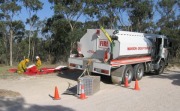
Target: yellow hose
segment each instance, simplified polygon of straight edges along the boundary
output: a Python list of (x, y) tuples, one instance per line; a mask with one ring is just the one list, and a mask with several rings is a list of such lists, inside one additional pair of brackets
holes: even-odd
[(103, 32), (110, 42), (111, 44), (112, 42), (112, 40), (110, 36), (101, 25), (100, 28)]

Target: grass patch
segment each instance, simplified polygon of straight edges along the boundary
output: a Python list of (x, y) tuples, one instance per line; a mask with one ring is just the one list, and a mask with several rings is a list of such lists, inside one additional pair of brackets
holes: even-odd
[[(28, 75), (15, 73), (9, 72), (9, 69), (15, 68), (16, 70), (17, 66), (7, 66), (0, 64), (1, 68), (0, 66), (0, 79), (17, 79), (21, 77), (30, 77)], [(40, 67), (43, 68), (47, 68), (45, 67), (50, 68), (57, 68), (55, 67), (62, 65), (60, 64), (52, 64), (42, 63), (44, 64)]]
[(20, 78), (18, 77), (23, 76), (17, 73), (15, 73), (9, 72), (9, 69), (13, 68), (17, 68), (15, 67), (5, 66), (1, 66), (3, 67), (0, 67), (0, 79), (11, 79)]

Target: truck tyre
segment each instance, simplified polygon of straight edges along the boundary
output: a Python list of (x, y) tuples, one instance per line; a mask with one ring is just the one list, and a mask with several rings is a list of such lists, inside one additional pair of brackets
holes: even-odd
[(134, 76), (133, 80), (137, 80), (135, 79), (140, 80), (141, 80), (144, 74), (144, 68), (143, 64), (136, 64), (134, 67)]
[(134, 73), (133, 67), (131, 65), (127, 65), (124, 71), (122, 82), (123, 83), (125, 83), (125, 79), (127, 76), (128, 80), (128, 84), (129, 83), (132, 81)]
[(159, 69), (154, 71), (156, 72), (155, 73), (158, 75), (163, 73), (165, 66), (165, 62), (162, 60), (161, 60), (159, 65)]

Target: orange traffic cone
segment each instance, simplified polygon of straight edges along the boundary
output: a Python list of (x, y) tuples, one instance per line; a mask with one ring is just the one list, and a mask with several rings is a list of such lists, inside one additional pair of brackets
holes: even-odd
[(55, 88), (54, 96), (54, 100), (59, 100), (60, 98), (58, 91), (57, 85)]
[(124, 86), (127, 87), (129, 87), (128, 79), (129, 78), (125, 77), (125, 82)]
[(136, 78), (134, 90), (140, 90), (138, 83), (138, 80)]
[(87, 98), (84, 91), (84, 85), (81, 85), (81, 90), (80, 99), (82, 99), (82, 100)]

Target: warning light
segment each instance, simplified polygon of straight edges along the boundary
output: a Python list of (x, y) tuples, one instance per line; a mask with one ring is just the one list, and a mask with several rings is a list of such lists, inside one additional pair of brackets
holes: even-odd
[(100, 30), (97, 30), (96, 33), (98, 35), (100, 35)]
[(96, 30), (96, 34), (99, 39), (100, 36), (100, 30)]

